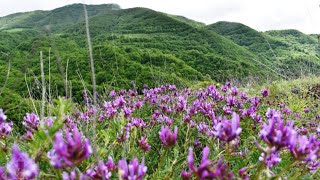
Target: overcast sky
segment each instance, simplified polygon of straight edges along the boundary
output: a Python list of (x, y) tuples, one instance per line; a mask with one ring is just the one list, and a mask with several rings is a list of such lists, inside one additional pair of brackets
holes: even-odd
[(180, 15), (202, 22), (209, 24), (219, 21), (229, 21), (240, 22), (260, 31), (275, 29), (297, 29), (306, 33), (320, 33), (320, 0), (0, 0), (0, 16), (4, 16), (12, 13), (36, 10), (49, 10), (69, 4), (76, 3), (98, 4), (109, 3), (118, 3), (122, 8), (139, 7), (145, 7), (171, 14)]

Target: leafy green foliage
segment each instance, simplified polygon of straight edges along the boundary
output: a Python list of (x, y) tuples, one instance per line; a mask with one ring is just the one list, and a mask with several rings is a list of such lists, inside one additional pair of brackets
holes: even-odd
[[(121, 9), (118, 5), (112, 4), (104, 5), (87, 5), (96, 71), (97, 87), (100, 93), (107, 89), (131, 88), (134, 81), (134, 86), (140, 89), (145, 83), (152, 87), (167, 83), (173, 83), (179, 86), (188, 86), (205, 81), (223, 82), (232, 79), (240, 79), (252, 76), (262, 80), (283, 77), (298, 77), (302, 74), (319, 74), (320, 65), (316, 47), (316, 37), (303, 34), (295, 30), (281, 31), (273, 31), (262, 33), (238, 23), (221, 22), (207, 26), (201, 23), (179, 16), (170, 15), (144, 8)], [(75, 101), (81, 101), (82, 89), (91, 89), (91, 79), (85, 29), (83, 4), (75, 4), (48, 11), (38, 11), (23, 13), (19, 13), (0, 18), (0, 51), (10, 54), (7, 56), (0, 54), (0, 84), (5, 82), (8, 63), (11, 62), (10, 76), (6, 88), (22, 98), (29, 97), (29, 91), (33, 98), (40, 99), (41, 93), (39, 51), (43, 51), (43, 55), (47, 94), (55, 98), (60, 95), (67, 96), (72, 96)], [(16, 107), (20, 101), (16, 101)]]

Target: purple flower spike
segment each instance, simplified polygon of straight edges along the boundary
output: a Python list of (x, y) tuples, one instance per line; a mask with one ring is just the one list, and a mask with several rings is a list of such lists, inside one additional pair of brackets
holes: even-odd
[(27, 153), (23, 152), (21, 152), (16, 144), (14, 144), (12, 148), (12, 155), (11, 159), (7, 164), (6, 169), (7, 167), (7, 175), (8, 179), (13, 179), (11, 180), (20, 179), (28, 179), (26, 180), (34, 179), (38, 176), (39, 168), (38, 170), (38, 165), (31, 159)]
[(222, 159), (219, 159), (217, 163), (216, 164), (210, 161), (209, 158), (210, 149), (207, 147), (205, 147), (202, 152), (202, 158), (199, 167), (195, 167), (194, 161), (193, 152), (192, 148), (189, 148), (189, 154), (187, 158), (189, 170), (189, 172), (184, 172), (186, 175), (192, 172), (200, 179), (230, 179), (234, 178), (232, 172), (229, 172), (226, 165), (222, 163)]
[(117, 94), (115, 90), (111, 90), (109, 94), (109, 97), (114, 98)]
[(226, 119), (215, 125), (213, 134), (218, 138), (224, 141), (230, 142), (231, 141), (238, 137), (242, 130), (242, 129), (240, 126), (240, 119), (238, 114), (234, 113), (233, 113), (231, 121)]
[(76, 128), (72, 131), (74, 132), (69, 132), (67, 129), (65, 133), (65, 137), (64, 139), (62, 131), (57, 132), (55, 135), (55, 139), (53, 149), (52, 149), (48, 152), (48, 156), (50, 160), (51, 165), (55, 167), (56, 168), (68, 167), (73, 166), (78, 164), (89, 157), (92, 152), (92, 149), (89, 143), (89, 139), (83, 138), (77, 128)]
[(238, 88), (235, 86), (231, 88), (231, 95), (233, 96), (237, 96), (238, 94)]
[(119, 108), (123, 107), (126, 103), (126, 102), (123, 96), (120, 96), (115, 100), (114, 105)]
[(221, 85), (221, 91), (226, 92), (227, 92), (228, 88), (228, 86), (227, 85), (223, 85), (222, 87)]
[(264, 97), (268, 97), (270, 94), (269, 90), (264, 88), (264, 89), (261, 90), (261, 95)]
[(260, 137), (271, 147), (275, 146), (279, 149), (289, 144), (293, 136), (296, 132), (293, 128), (293, 122), (291, 121), (287, 121), (285, 125), (284, 121), (281, 118), (281, 114), (278, 112), (274, 111), (272, 115), (272, 117), (268, 118), (268, 123), (264, 123), (261, 127), (260, 133)]
[(187, 101), (183, 96), (179, 96), (178, 98), (177, 107), (177, 112), (180, 112), (185, 110), (187, 105)]
[(281, 162), (281, 159), (279, 153), (275, 152), (272, 153), (266, 156), (265, 153), (262, 153), (260, 157), (259, 158), (260, 161), (264, 161), (265, 164), (270, 168), (271, 168), (280, 162)]
[(192, 175), (192, 173), (190, 172), (188, 172), (184, 170), (182, 170), (181, 174), (181, 178), (184, 180), (188, 180), (191, 179)]
[(33, 113), (27, 113), (25, 117), (24, 118), (24, 122), (22, 123), (26, 128), (29, 131), (33, 131), (38, 129), (38, 124), (39, 126), (40, 121), (37, 115)]
[(7, 117), (4, 113), (2, 109), (0, 109), (0, 123), (2, 123), (6, 121)]
[(170, 130), (169, 126), (165, 126), (167, 127), (162, 127), (159, 133), (159, 137), (160, 139), (166, 147), (169, 147), (175, 145), (175, 144), (177, 140), (178, 129), (176, 125), (174, 128), (174, 132), (172, 133)]
[(119, 160), (118, 164), (119, 174), (123, 179), (128, 180), (142, 180), (145, 175), (147, 171), (147, 168), (144, 163), (144, 158), (143, 158), (141, 163), (139, 166), (139, 162), (137, 158), (135, 158), (131, 160), (129, 164), (127, 163), (126, 159), (120, 160)]
[(0, 139), (5, 139), (12, 131), (13, 127), (13, 123), (11, 122), (6, 122), (7, 116), (4, 114), (2, 109), (0, 109)]
[(249, 180), (250, 179), (249, 176), (246, 171), (248, 170), (246, 169), (248, 168), (245, 167), (241, 168), (238, 172), (238, 173), (242, 180)]
[(151, 148), (151, 147), (148, 143), (146, 137), (147, 136), (145, 136), (141, 137), (141, 139), (139, 141), (139, 146), (144, 152), (145, 150), (145, 152), (150, 150)]
[(65, 180), (76, 180), (77, 176), (75, 171), (71, 171), (69, 175), (67, 172), (63, 172), (62, 175), (62, 179)]
[(0, 139), (4, 139), (5, 137), (11, 133), (13, 128), (12, 129), (13, 125), (12, 122), (6, 123), (8, 122), (2, 122), (4, 123), (0, 123)]
[(307, 113), (309, 113), (311, 111), (309, 107), (305, 107), (307, 108), (304, 108), (304, 112)]
[[(113, 167), (110, 167), (102, 161), (100, 161), (97, 166), (91, 165), (91, 168), (86, 171), (86, 176), (90, 177), (92, 179), (104, 179), (109, 180), (111, 178)], [(111, 158), (112, 164), (113, 162)]]

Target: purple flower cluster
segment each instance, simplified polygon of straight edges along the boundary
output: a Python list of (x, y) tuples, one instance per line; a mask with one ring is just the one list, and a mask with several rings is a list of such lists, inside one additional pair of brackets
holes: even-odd
[(2, 109), (0, 109), (0, 123), (2, 123), (6, 121), (7, 117), (4, 113)]
[(151, 145), (148, 144), (146, 136), (143, 136), (139, 141), (139, 146), (144, 152), (145, 150), (145, 152), (150, 150), (151, 149)]
[(25, 179), (27, 180), (36, 179), (39, 173), (39, 169), (37, 164), (31, 159), (27, 153), (23, 152), (21, 152), (16, 144), (15, 143), (12, 147), (12, 151), (11, 160), (7, 163), (6, 167), (6, 171), (5, 172), (5, 168), (0, 167), (0, 179), (8, 179), (12, 180)]
[(77, 128), (74, 128), (71, 133), (67, 128), (65, 131), (65, 139), (61, 130), (56, 133), (53, 148), (48, 152), (48, 156), (50, 160), (50, 164), (56, 168), (60, 168), (73, 166), (78, 164), (89, 157), (92, 152), (92, 149), (88, 139), (82, 137), (80, 133)]
[(161, 127), (161, 129), (159, 133), (159, 137), (163, 144), (167, 147), (169, 147), (175, 145), (175, 144), (177, 140), (178, 129), (176, 125), (174, 128), (174, 132), (171, 132), (170, 128), (168, 127), (170, 126), (164, 126), (166, 127)]
[(192, 148), (189, 148), (189, 154), (187, 159), (189, 171), (187, 171), (183, 170), (181, 173), (181, 177), (184, 179), (191, 179), (192, 175), (192, 173), (196, 175), (198, 178), (202, 180), (207, 179), (233, 179), (234, 176), (233, 173), (228, 170), (226, 165), (222, 163), (222, 159), (219, 159), (217, 163), (213, 163), (209, 158), (210, 149), (207, 147), (205, 147), (202, 152), (202, 158), (198, 167), (195, 166), (193, 152)]
[(312, 134), (308, 138), (306, 135), (302, 135), (297, 132), (301, 133), (301, 129), (294, 127), (294, 122), (289, 120), (285, 122), (279, 111), (269, 109), (267, 113), (268, 123), (264, 123), (261, 127), (260, 136), (264, 142), (268, 145), (268, 148), (264, 148), (260, 147), (263, 151), (259, 160), (263, 161), (270, 167), (280, 162), (281, 159), (279, 153), (283, 149), (288, 149), (296, 160), (301, 161), (302, 163), (311, 165), (313, 169), (320, 166), (319, 160), (320, 154), (320, 140), (316, 136)]
[(292, 133), (294, 133), (293, 125), (293, 121), (288, 121), (285, 123), (282, 118), (280, 112), (278, 112), (274, 110), (268, 110), (267, 114), (268, 122), (269, 123), (264, 123), (261, 127), (260, 136), (264, 142), (268, 144), (271, 147), (275, 147), (278, 149), (283, 147), (289, 144), (292, 137)]
[(107, 162), (105, 164), (103, 161), (99, 161), (98, 165), (97, 166), (93, 165), (91, 165), (90, 169), (87, 170), (85, 175), (91, 179), (105, 179), (107, 180), (111, 178), (112, 172), (113, 171), (117, 168), (116, 167), (111, 157), (109, 157)]
[[(261, 153), (259, 160), (263, 163), (262, 166), (270, 170), (280, 162), (283, 154), (291, 155), (298, 165), (306, 167), (315, 172), (320, 167), (320, 144), (319, 140), (320, 128), (317, 115), (313, 118), (317, 121), (311, 122), (302, 121), (303, 127), (298, 128), (291, 119), (299, 119), (313, 114), (314, 110), (306, 109), (300, 114), (290, 110), (284, 103), (276, 104), (270, 96), (270, 91), (262, 88), (260, 95), (251, 97), (228, 82), (220, 88), (213, 85), (208, 86), (204, 89), (195, 90), (185, 89), (178, 90), (175, 85), (165, 85), (150, 89), (146, 88), (142, 90), (143, 95), (135, 90), (129, 90), (111, 91), (108, 99), (101, 105), (93, 106), (88, 95), (84, 93), (86, 105), (83, 112), (77, 111), (72, 115), (66, 117), (63, 128), (56, 132), (52, 149), (47, 154), (53, 167), (58, 168), (65, 168), (62, 179), (111, 179), (118, 169), (118, 175), (114, 175), (122, 179), (142, 179), (146, 177), (147, 169), (142, 158), (141, 165), (136, 157), (129, 162), (125, 159), (120, 160), (116, 166), (110, 157), (107, 162), (101, 161), (92, 162), (91, 166), (82, 162), (90, 157), (92, 151), (89, 141), (77, 128), (85, 124), (88, 128), (92, 128), (90, 120), (98, 115), (97, 135), (97, 144), (101, 143), (101, 134), (116, 138), (113, 145), (103, 144), (107, 147), (112, 147), (111, 154), (119, 158), (118, 148), (129, 147), (129, 154), (143, 151), (146, 157), (156, 155), (155, 151), (162, 146), (167, 150), (174, 147), (175, 152), (183, 147), (193, 146), (195, 153), (191, 147), (187, 158), (188, 170), (181, 171), (181, 178), (186, 179), (234, 179), (234, 174), (227, 169), (227, 164), (223, 163), (222, 158), (214, 162), (209, 157), (210, 149), (206, 145), (217, 142), (217, 148), (221, 154), (227, 154), (223, 160), (230, 160), (237, 156), (244, 159), (254, 151)], [(38, 130), (39, 118), (32, 113), (25, 116), (23, 124), (27, 130), (25, 137), (32, 137), (34, 131)], [(11, 132), (13, 126), (1, 126), (8, 119), (0, 109), (0, 136), (4, 137)], [(248, 179), (257, 166), (242, 167), (237, 174), (239, 178)], [(249, 133), (257, 139), (255, 147), (243, 147), (253, 145), (253, 141), (240, 139), (248, 134), (242, 133)], [(201, 160), (193, 157), (203, 148)], [(50, 127), (54, 124), (51, 118), (44, 122)], [(155, 135), (159, 135), (160, 145), (153, 139)], [(264, 116), (266, 106), (280, 108), (276, 109), (269, 108)], [(0, 173), (7, 175), (4, 168), (0, 168)], [(108, 156), (109, 154), (103, 154), (102, 158)], [(178, 147), (178, 141), (181, 146), (185, 142), (184, 146)], [(152, 143), (152, 150), (148, 140)], [(179, 128), (179, 142), (178, 139), (178, 126)]]
[(234, 112), (232, 115), (232, 120), (223, 120), (215, 125), (213, 133), (215, 136), (223, 141), (229, 142), (233, 140), (237, 137), (238, 137), (242, 130), (242, 129), (240, 126), (240, 120), (239, 115)]
[(264, 97), (268, 97), (270, 94), (269, 90), (267, 89), (262, 89), (261, 91), (261, 95)]
[(12, 122), (6, 122), (7, 116), (4, 114), (2, 109), (0, 109), (0, 139), (4, 139), (12, 132), (13, 126)]
[(141, 164), (139, 164), (139, 162), (137, 158), (133, 158), (130, 162), (129, 164), (128, 164), (126, 159), (119, 160), (118, 165), (119, 172), (119, 176), (123, 179), (128, 180), (142, 180), (145, 175), (147, 171), (147, 168), (144, 163), (144, 159), (143, 158)]
[(37, 115), (33, 113), (27, 113), (25, 117), (24, 118), (24, 122), (22, 124), (26, 127), (27, 131), (34, 132), (32, 131), (38, 130), (38, 126), (40, 122), (40, 121)]

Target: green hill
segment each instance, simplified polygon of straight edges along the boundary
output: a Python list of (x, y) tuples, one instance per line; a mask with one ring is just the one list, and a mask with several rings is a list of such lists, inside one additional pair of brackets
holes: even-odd
[[(41, 29), (51, 27), (55, 30), (62, 28), (67, 26), (84, 20), (84, 12), (82, 4), (74, 4), (55, 9), (51, 11), (36, 11), (24, 13), (19, 13), (10, 15), (0, 18), (0, 29), (24, 28), (36, 28)], [(103, 4), (101, 5), (87, 5), (88, 16), (90, 17), (105, 13), (111, 11), (120, 10), (119, 6), (115, 4)]]
[[(261, 80), (286, 76), (295, 77), (301, 73), (301, 68), (311, 64), (313, 69), (317, 68), (319, 59), (313, 46), (316, 42), (314, 37), (298, 33), (274, 31), (262, 33), (239, 23), (220, 22), (207, 26), (201, 23), (179, 16), (171, 15), (144, 8), (121, 9), (118, 5), (112, 4), (104, 5), (88, 5), (90, 32), (92, 40), (98, 88), (100, 92), (107, 88), (130, 88), (133, 81), (138, 88), (145, 84), (154, 86), (165, 83), (174, 83), (181, 86), (186, 86), (199, 81), (212, 80), (221, 82), (232, 79), (240, 79), (252, 76)], [(29, 87), (37, 98), (40, 94), (39, 83), (40, 76), (39, 51), (43, 51), (44, 56), (46, 80), (49, 84), (49, 54), (50, 56), (50, 82), (56, 95), (65, 94), (66, 84), (75, 98), (80, 99), (82, 90), (85, 86), (90, 89), (91, 80), (88, 55), (83, 8), (83, 4), (74, 4), (48, 11), (38, 11), (14, 14), (0, 18), (0, 51), (10, 53), (9, 58), (4, 55), (0, 56), (1, 68), (6, 69), (9, 59), (12, 64), (11, 68), (18, 76), (11, 76), (7, 88), (23, 96), (28, 97), (25, 76)], [(6, 71), (2, 71), (0, 82), (4, 82)], [(312, 73), (316, 74), (315, 69)]]
[(314, 36), (304, 34), (296, 30), (278, 30), (263, 32), (259, 32), (247, 26), (240, 23), (228, 22), (219, 22), (206, 27), (206, 29), (217, 33), (230, 39), (239, 45), (246, 48), (258, 56), (262, 59), (267, 59), (263, 62), (272, 63), (268, 65), (274, 67), (280, 73), (289, 78), (294, 77), (298, 77), (302, 74), (314, 74), (319, 75), (320, 62), (317, 40)]
[[(185, 18), (169, 15), (144, 8), (121, 9), (114, 5), (103, 5), (99, 6), (88, 6), (90, 29), (94, 50), (97, 81), (100, 91), (105, 87), (128, 88), (132, 80), (140, 87), (145, 83), (152, 86), (165, 83), (174, 83), (180, 85), (187, 85), (195, 81), (202, 81), (209, 78), (218, 81), (224, 81), (233, 77), (241, 78), (251, 75), (258, 75), (262, 76), (268, 74), (256, 61), (257, 57), (246, 49), (239, 46), (230, 40), (213, 32), (207, 31), (203, 28), (199, 28), (200, 24)], [(81, 78), (90, 88), (90, 71), (86, 46), (85, 27), (83, 20), (83, 5), (76, 4), (49, 11), (38, 11), (7, 16), (0, 19), (1, 23), (6, 20), (6, 25), (2, 23), (1, 42), (7, 42), (0, 45), (2, 51), (9, 52), (13, 68), (19, 71), (23, 74), (28, 72), (30, 83), (36, 84), (39, 74), (39, 50), (44, 52), (46, 74), (48, 75), (48, 64), (49, 48), (51, 48), (51, 74), (57, 90), (61, 93), (65, 87), (63, 82), (68, 61), (68, 78), (71, 82), (73, 90), (80, 95), (77, 91), (82, 89)], [(43, 26), (51, 25), (52, 32), (43, 31)], [(10, 78), (11, 81), (24, 82), (24, 78)], [(27, 91), (19, 89), (20, 94)], [(13, 20), (15, 16), (20, 17)], [(1, 61), (5, 61), (4, 56)]]

